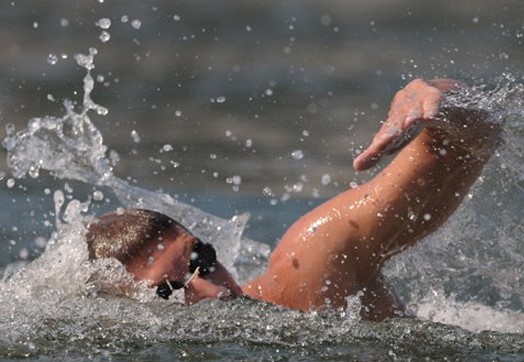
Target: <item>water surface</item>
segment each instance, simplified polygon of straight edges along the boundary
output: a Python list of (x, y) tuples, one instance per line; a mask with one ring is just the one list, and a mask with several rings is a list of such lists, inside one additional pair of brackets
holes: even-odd
[[(96, 47), (93, 100), (110, 111), (105, 116), (91, 110), (89, 117), (111, 151), (108, 182), (70, 180), (72, 166), (57, 167), (67, 177), (58, 179), (44, 171), (16, 180), (5, 165), (5, 149), (0, 150), (0, 205), (0, 269), (16, 270), (16, 262), (36, 259), (47, 245), (46, 253), (1, 286), (0, 355), (2, 359), (65, 360), (90, 359), (99, 360), (233, 360), (494, 360), (516, 361), (523, 359), (524, 287), (522, 280), (523, 131), (521, 119), (522, 5), (511, 1), (441, 1), (437, 9), (415, 1), (270, 1), (137, 2), (105, 1), (4, 2), (0, 7), (0, 43), (3, 54), (0, 60), (0, 123), (12, 123), (20, 131), (32, 117), (64, 116), (63, 99), (74, 99), (77, 113), (82, 109), (85, 70), (73, 57)], [(333, 312), (305, 314), (254, 301), (242, 300), (226, 303), (210, 301), (191, 307), (155, 300), (149, 291), (138, 288), (134, 297), (113, 296), (110, 283), (94, 283), (89, 277), (106, 269), (113, 278), (125, 278), (115, 265), (89, 265), (78, 220), (122, 205), (122, 191), (136, 185), (132, 196), (176, 213), (169, 200), (179, 200), (205, 211), (181, 207), (202, 224), (195, 227), (223, 247), (222, 252), (237, 250), (226, 260), (241, 278), (261, 270), (266, 252), (295, 218), (351, 183), (371, 177), (371, 173), (355, 174), (350, 167), (353, 153), (367, 142), (384, 116), (393, 93), (403, 84), (414, 77), (454, 76), (484, 88), (480, 107), (500, 108), (506, 122), (503, 143), (461, 208), (441, 230), (387, 265), (387, 274), (405, 302), (420, 318), (377, 323), (360, 322), (353, 307)], [(226, 221), (243, 212), (252, 214), (242, 238), (244, 220)], [(244, 254), (249, 244), (261, 253), (256, 255)], [(91, 146), (88, 153), (101, 151), (100, 145)], [(2, 126), (0, 137), (8, 135)]]

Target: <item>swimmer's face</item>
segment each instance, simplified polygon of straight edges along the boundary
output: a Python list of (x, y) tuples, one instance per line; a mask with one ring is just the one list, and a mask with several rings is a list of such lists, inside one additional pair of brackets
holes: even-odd
[[(126, 268), (138, 278), (150, 281), (151, 286), (160, 286), (156, 293), (167, 299), (171, 293), (170, 288), (178, 289), (184, 288), (186, 304), (191, 305), (207, 298), (226, 300), (234, 299), (242, 294), (241, 289), (227, 270), (216, 258), (215, 252), (211, 245), (203, 243), (188, 232), (173, 228), (160, 233), (157, 238), (151, 239), (146, 247), (139, 252), (134, 260), (126, 263)], [(161, 249), (157, 245), (162, 245)]]

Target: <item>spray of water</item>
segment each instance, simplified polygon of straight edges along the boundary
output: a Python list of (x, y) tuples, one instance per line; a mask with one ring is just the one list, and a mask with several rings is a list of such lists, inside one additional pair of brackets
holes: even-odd
[(496, 329), (519, 331), (524, 330), (524, 282), (522, 267), (524, 260), (522, 214), (524, 202), (524, 108), (524, 86), (511, 75), (503, 75), (496, 80), (493, 85), (474, 87), (449, 99), (449, 105), (488, 111), (492, 116), (492, 121), (503, 126), (502, 141), (483, 173), (459, 208), (446, 224), (415, 247), (396, 257), (387, 267), (386, 273), (419, 317), (459, 325), (471, 330)]
[[(183, 294), (176, 295), (169, 302), (160, 303), (153, 290), (140, 283), (136, 283), (120, 262), (112, 259), (89, 261), (87, 247), (84, 239), (90, 203), (72, 199), (67, 202), (62, 190), (54, 193), (56, 229), (47, 244), (45, 251), (36, 259), (28, 263), (20, 262), (11, 264), (5, 269), (0, 284), (0, 356), (7, 350), (9, 355), (27, 356), (55, 349), (57, 341), (64, 338), (70, 342), (60, 348), (68, 349), (69, 343), (79, 342), (84, 348), (98, 350), (106, 332), (100, 333), (100, 319), (114, 326), (110, 343), (134, 343), (144, 338), (164, 340), (194, 338), (200, 324), (210, 319), (213, 311), (207, 311), (188, 320), (187, 312), (182, 303)], [(36, 179), (42, 170), (50, 172), (57, 178), (84, 182), (112, 190), (124, 207), (146, 208), (161, 212), (178, 220), (199, 237), (214, 244), (221, 262), (242, 282), (259, 272), (266, 262), (269, 252), (269, 246), (247, 239), (241, 235), (250, 215), (238, 215), (229, 220), (225, 220), (178, 201), (168, 194), (152, 192), (130, 185), (113, 174), (113, 168), (119, 157), (104, 145), (102, 135), (89, 118), (89, 113), (94, 111), (101, 115), (108, 114), (107, 109), (93, 102), (90, 95), (95, 85), (90, 71), (94, 68), (95, 49), (90, 49), (87, 55), (75, 55), (76, 62), (86, 70), (82, 110), (75, 111), (72, 101), (65, 101), (66, 114), (62, 117), (45, 117), (31, 119), (27, 128), (16, 133), (12, 125), (6, 126), (7, 136), (3, 143), (8, 153), (8, 164), (14, 177), (21, 178), (27, 175)], [(91, 298), (102, 295), (106, 298)], [(185, 321), (182, 327), (179, 321)]]
[[(67, 203), (61, 191), (55, 191), (57, 228), (41, 257), (27, 264), (12, 264), (6, 270), (0, 284), (0, 355), (6, 350), (14, 356), (40, 355), (58, 348), (69, 353), (78, 350), (89, 353), (106, 348), (127, 353), (145, 347), (146, 341), (203, 343), (234, 342), (264, 344), (295, 348), (334, 343), (350, 344), (356, 339), (373, 342), (383, 356), (391, 346), (401, 348), (407, 334), (411, 344), (430, 339), (447, 348), (523, 348), (522, 341), (508, 336), (501, 339), (494, 335), (479, 337), (463, 330), (412, 320), (400, 321), (390, 324), (369, 325), (359, 322), (358, 313), (360, 306), (358, 297), (352, 298), (346, 310), (305, 314), (254, 301), (239, 300), (228, 303), (206, 301), (188, 309), (158, 300), (152, 291), (142, 285), (133, 283), (121, 264), (113, 260), (90, 261), (84, 241), (85, 217), (90, 203), (72, 200)], [(451, 105), (485, 109), (494, 114), (495, 121), (504, 124), (504, 141), (488, 168), (456, 214), (440, 231), (418, 246), (394, 259), (385, 272), (420, 318), (459, 325), (472, 331), (487, 329), (518, 333), (524, 329), (523, 307), (524, 283), (520, 275), (524, 252), (521, 243), (524, 232), (520, 222), (523, 193), (524, 129), (520, 117), (524, 112), (521, 102), (524, 92), (523, 86), (509, 76), (504, 76), (492, 87), (473, 88), (467, 96), (450, 100)], [(89, 111), (104, 115), (109, 111), (93, 102), (90, 96), (95, 84), (91, 75), (97, 50), (91, 48), (88, 54), (74, 57), (78, 64), (86, 69), (82, 109), (76, 112), (72, 102), (65, 101), (66, 114), (62, 117), (33, 118), (26, 129), (16, 132), (12, 126), (7, 126), (7, 136), (3, 143), (8, 152), (8, 163), (14, 177), (38, 177), (43, 169), (62, 179), (72, 179), (111, 189), (124, 207), (144, 207), (164, 213), (180, 221), (200, 237), (215, 244), (220, 259), (242, 282), (261, 270), (269, 253), (268, 246), (241, 237), (249, 215), (241, 215), (225, 220), (180, 202), (167, 194), (153, 192), (130, 185), (112, 174), (119, 157), (104, 145), (102, 135), (89, 118)], [(132, 298), (113, 298), (116, 294)], [(100, 294), (106, 298), (90, 298)]]
[(90, 71), (95, 67), (94, 58), (97, 53), (96, 49), (91, 48), (88, 54), (79, 54), (74, 57), (79, 65), (87, 70), (83, 80), (84, 90), (82, 108), (78, 114), (69, 100), (65, 102), (66, 114), (62, 117), (51, 117), (35, 118), (30, 121), (26, 129), (16, 132), (11, 125), (6, 126), (7, 136), (3, 143), (8, 153), (8, 164), (14, 177), (20, 178), (28, 174), (32, 177), (38, 177), (41, 170), (49, 171), (58, 178), (75, 180), (111, 189), (124, 207), (134, 207), (145, 208), (161, 212), (179, 221), (202, 239), (213, 243), (222, 262), (241, 282), (249, 278), (263, 266), (269, 253), (269, 246), (242, 237), (245, 226), (249, 218), (248, 214), (237, 215), (230, 220), (225, 220), (196, 208), (178, 201), (168, 194), (153, 192), (132, 185), (113, 175), (113, 168), (118, 161), (118, 155), (103, 144), (103, 136), (90, 119), (88, 113), (94, 111), (101, 115), (106, 115), (108, 110), (94, 102), (90, 97), (95, 85)]

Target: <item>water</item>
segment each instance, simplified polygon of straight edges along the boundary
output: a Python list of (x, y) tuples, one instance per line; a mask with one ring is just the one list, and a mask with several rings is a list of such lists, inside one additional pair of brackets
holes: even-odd
[[(3, 125), (11, 124), (3, 137), (11, 168), (0, 174), (0, 201), (7, 211), (0, 214), (0, 268), (5, 269), (0, 287), (0, 359), (28, 358), (34, 360), (290, 360), (522, 360), (524, 356), (524, 320), (522, 268), (523, 143), (521, 66), (522, 44), (521, 6), (512, 2), (443, 3), (437, 11), (409, 1), (367, 2), (268, 2), (262, 5), (233, 2), (128, 3), (107, 1), (87, 3), (54, 2), (54, 6), (13, 2), (2, 5), (0, 25), (19, 35), (1, 41), (5, 50), (0, 80), (6, 90), (0, 99)], [(418, 318), (378, 323), (361, 322), (356, 316), (358, 300), (345, 310), (305, 314), (245, 299), (224, 303), (210, 300), (189, 308), (177, 302), (158, 301), (149, 290), (138, 284), (128, 296), (115, 295), (114, 285), (129, 280), (119, 264), (103, 261), (90, 264), (82, 237), (84, 219), (121, 205), (150, 207), (168, 213), (217, 246), (220, 258), (242, 280), (262, 270), (270, 246), (293, 219), (339, 190), (370, 176), (350, 173), (351, 152), (368, 141), (395, 88), (416, 74), (464, 77), (477, 86), (475, 102), (467, 106), (493, 110), (497, 122), (504, 122), (504, 141), (462, 206), (443, 228), (387, 265), (386, 275)], [(478, 37), (487, 40), (478, 48)]]

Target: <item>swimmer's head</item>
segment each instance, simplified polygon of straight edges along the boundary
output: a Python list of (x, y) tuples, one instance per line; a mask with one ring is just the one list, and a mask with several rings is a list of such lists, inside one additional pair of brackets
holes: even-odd
[(132, 273), (137, 280), (145, 280), (153, 287), (157, 287), (157, 295), (167, 299), (174, 289), (184, 288), (186, 303), (193, 304), (202, 299), (208, 298), (231, 299), (241, 295), (241, 290), (232, 277), (216, 258), (216, 253), (213, 247), (209, 244), (202, 242), (176, 221), (162, 214), (148, 210), (136, 209), (128, 209), (121, 212), (114, 212), (103, 215), (89, 224), (86, 238), (90, 259), (113, 257), (123, 263), (128, 271)]

